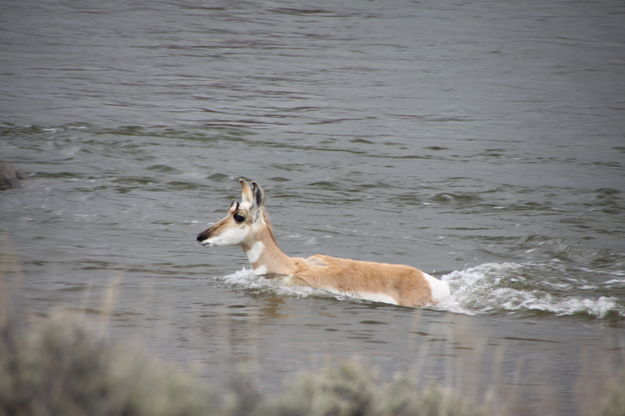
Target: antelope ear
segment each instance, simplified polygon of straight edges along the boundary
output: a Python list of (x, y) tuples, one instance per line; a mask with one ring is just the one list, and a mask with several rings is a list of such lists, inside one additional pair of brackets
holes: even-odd
[(255, 197), (256, 205), (260, 207), (264, 204), (265, 195), (264, 191), (258, 182), (254, 181), (252, 181), (252, 185), (254, 196)]
[(239, 181), (241, 185), (241, 199), (243, 204), (252, 206), (254, 203), (254, 193), (251, 186), (250, 185), (245, 179), (239, 177)]

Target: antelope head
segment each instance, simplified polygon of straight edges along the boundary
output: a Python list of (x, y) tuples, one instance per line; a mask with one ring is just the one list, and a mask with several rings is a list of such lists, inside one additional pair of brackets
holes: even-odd
[(241, 185), (241, 202), (235, 201), (231, 204), (225, 217), (198, 235), (197, 240), (202, 246), (211, 246), (244, 245), (248, 242), (253, 241), (253, 236), (266, 225), (263, 213), (264, 192), (258, 183), (253, 180), (250, 185), (246, 180), (241, 178), (239, 181)]

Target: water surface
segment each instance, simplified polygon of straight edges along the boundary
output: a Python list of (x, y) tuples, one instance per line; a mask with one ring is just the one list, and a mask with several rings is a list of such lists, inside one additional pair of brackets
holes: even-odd
[[(625, 83), (625, 8), (618, 2), (521, 2), (342, 2), (308, 5), (285, 2), (123, 2), (91, 3), (24, 1), (0, 5), (0, 159), (14, 163), (30, 175), (23, 187), (0, 194), (3, 268), (11, 303), (21, 310), (44, 315), (56, 308), (109, 318), (113, 337), (141, 339), (156, 353), (199, 369), (202, 377), (218, 381), (244, 364), (265, 389), (276, 391), (286, 377), (334, 358), (362, 357), (389, 378), (396, 371), (414, 370), (423, 383), (438, 382), (481, 400), (491, 387), (518, 414), (583, 414), (610, 375), (623, 368), (625, 305)], [(239, 248), (201, 248), (194, 236), (223, 215), (238, 192), (238, 176), (257, 179), (266, 187), (268, 208), (279, 242), (290, 255), (305, 256), (315, 253), (413, 265), (450, 282), (455, 296), (437, 310), (414, 310), (335, 297), (319, 291), (287, 288), (253, 277)], [(107, 302), (107, 293), (114, 293), (115, 307)]]

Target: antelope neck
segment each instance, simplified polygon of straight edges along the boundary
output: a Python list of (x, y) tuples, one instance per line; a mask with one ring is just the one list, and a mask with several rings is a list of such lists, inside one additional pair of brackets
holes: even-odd
[(242, 246), (255, 273), (259, 275), (290, 275), (293, 271), (295, 267), (293, 262), (278, 246), (273, 235), (270, 230), (263, 230), (257, 236), (254, 242), (250, 243), (243, 243)]

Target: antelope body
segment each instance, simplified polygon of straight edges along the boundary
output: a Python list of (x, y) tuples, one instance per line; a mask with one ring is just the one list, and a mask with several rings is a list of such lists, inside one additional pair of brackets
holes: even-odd
[(240, 245), (247, 255), (255, 274), (271, 278), (280, 278), (289, 284), (318, 288), (356, 298), (411, 307), (434, 305), (450, 296), (449, 285), (413, 267), (405, 265), (380, 263), (339, 258), (317, 254), (307, 258), (289, 257), (279, 248), (273, 233), (272, 228), (264, 207), (265, 194), (257, 182), (240, 179), (241, 189), (241, 202), (233, 202), (225, 217), (198, 235), (196, 240), (204, 246)]

